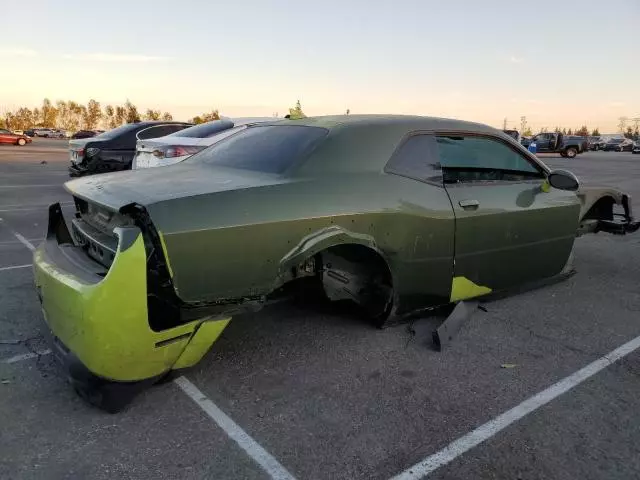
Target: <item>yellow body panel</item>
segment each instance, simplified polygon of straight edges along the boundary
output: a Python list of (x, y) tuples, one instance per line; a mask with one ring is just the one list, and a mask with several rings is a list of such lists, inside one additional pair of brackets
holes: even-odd
[(490, 288), (478, 285), (465, 277), (454, 277), (452, 281), (451, 297), (450, 298), (451, 302), (454, 302), (469, 299), (491, 293), (492, 290)]
[(192, 365), (200, 359), (219, 335), (229, 319), (204, 325), (205, 318), (159, 332), (152, 331), (148, 321), (146, 291), (146, 254), (142, 236), (138, 235), (133, 244), (123, 252), (119, 246), (112, 265), (105, 277), (97, 283), (87, 283), (56, 265), (48, 257), (43, 244), (34, 254), (35, 282), (41, 293), (45, 318), (54, 335), (93, 373), (103, 378), (118, 381), (134, 381), (153, 377), (172, 369), (184, 351), (186, 356), (180, 360), (179, 367)]

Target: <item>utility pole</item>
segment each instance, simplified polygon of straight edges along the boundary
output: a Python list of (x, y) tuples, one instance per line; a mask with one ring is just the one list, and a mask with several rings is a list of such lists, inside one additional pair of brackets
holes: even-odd
[(522, 116), (520, 117), (521, 125), (521, 132), (519, 132), (523, 135), (526, 130), (527, 126), (527, 121), (526, 116)]
[(505, 117), (503, 121), (503, 130), (506, 130), (507, 128), (507, 118)]

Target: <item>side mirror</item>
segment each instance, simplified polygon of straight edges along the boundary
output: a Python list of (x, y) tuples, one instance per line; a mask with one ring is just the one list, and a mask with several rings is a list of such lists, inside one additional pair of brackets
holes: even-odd
[(548, 183), (553, 187), (561, 190), (574, 191), (578, 190), (579, 186), (580, 186), (579, 181), (576, 176), (572, 173), (568, 171), (564, 170), (555, 170), (550, 172), (547, 178)]

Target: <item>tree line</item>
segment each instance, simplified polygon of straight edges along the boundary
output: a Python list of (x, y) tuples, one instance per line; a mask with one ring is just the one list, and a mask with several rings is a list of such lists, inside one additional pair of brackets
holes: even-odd
[[(144, 120), (159, 120), (170, 121), (174, 119), (170, 113), (159, 110), (147, 109), (142, 115), (136, 106), (128, 100), (122, 105), (114, 105), (108, 104), (103, 106), (97, 101), (93, 99), (89, 100), (86, 105), (73, 101), (58, 101), (54, 104), (46, 97), (40, 106), (32, 109), (21, 107), (14, 111), (8, 111), (0, 112), (0, 127), (12, 130), (26, 130), (32, 128), (46, 128), (61, 129), (73, 132), (80, 130), (95, 130), (101, 127), (105, 129), (111, 129), (123, 124), (136, 122)], [(198, 115), (187, 121), (191, 123), (198, 124), (220, 119), (219, 109), (214, 109), (209, 112)], [(299, 99), (293, 108), (289, 108), (289, 114), (292, 118), (305, 117)]]
[(107, 129), (114, 128), (122, 124), (145, 120), (172, 120), (172, 114), (158, 110), (148, 109), (141, 115), (136, 106), (128, 100), (122, 105), (106, 105), (102, 108), (101, 103), (93, 99), (89, 100), (86, 105), (73, 101), (58, 100), (55, 104), (45, 97), (40, 107), (32, 108), (22, 107), (14, 111), (7, 111), (0, 113), (0, 122), (4, 128), (15, 130), (24, 130), (36, 127), (59, 129), (70, 131), (76, 131), (81, 129), (94, 130), (101, 126)]
[[(122, 105), (114, 105), (108, 104), (103, 106), (97, 101), (93, 99), (84, 104), (73, 101), (65, 101), (61, 100), (53, 103), (46, 97), (40, 107), (32, 108), (22, 107), (12, 111), (0, 112), (0, 127), (12, 130), (26, 130), (32, 128), (44, 128), (61, 129), (73, 132), (80, 130), (95, 130), (101, 127), (105, 129), (111, 129), (123, 124), (136, 122), (144, 120), (159, 120), (170, 121), (174, 119), (171, 113), (158, 110), (148, 109), (141, 114), (135, 105), (128, 100)], [(215, 109), (210, 112), (196, 116), (188, 121), (196, 124), (218, 119), (220, 118), (219, 111)]]

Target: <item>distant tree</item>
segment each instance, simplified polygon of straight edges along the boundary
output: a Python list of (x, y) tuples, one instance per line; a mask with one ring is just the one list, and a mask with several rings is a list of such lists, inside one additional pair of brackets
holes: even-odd
[(638, 127), (636, 127), (634, 131), (633, 137), (634, 141), (639, 141), (640, 139), (640, 128)]
[(556, 126), (554, 130), (555, 133), (561, 133), (561, 131), (560, 127)]
[(25, 107), (20, 107), (16, 112), (12, 114), (12, 129), (16, 129), (25, 130), (33, 126), (33, 115), (31, 110)]
[(570, 127), (567, 131), (567, 135), (573, 135), (572, 130)]
[(57, 115), (57, 126), (68, 131), (76, 131), (79, 129), (83, 119), (83, 112), (87, 110), (85, 107), (73, 101), (59, 101), (56, 103)]
[(158, 110), (147, 109), (144, 115), (144, 120), (160, 120), (161, 116), (161, 112), (162, 111)]
[(115, 128), (118, 124), (116, 118), (115, 110), (113, 106), (108, 105), (104, 107), (104, 112), (103, 116), (105, 123), (106, 128), (111, 129)]
[(566, 135), (567, 133), (567, 132), (566, 128), (563, 128), (562, 130), (562, 134)]
[(289, 111), (290, 118), (294, 119), (305, 118), (306, 116), (303, 112), (301, 107), (301, 103), (298, 99), (294, 108), (290, 108)]
[(540, 133), (546, 133), (548, 132), (548, 128), (546, 127), (542, 127), (540, 131)]
[(115, 125), (117, 126), (126, 123), (126, 111), (124, 107), (119, 105), (115, 107)]
[(85, 129), (92, 130), (96, 129), (102, 117), (102, 113), (100, 103), (93, 99), (90, 99), (83, 113), (83, 125)]
[(38, 126), (41, 122), (41, 114), (40, 110), (37, 107), (33, 109), (32, 114), (32, 119), (33, 123), (30, 127)]
[(587, 136), (589, 135), (589, 131), (586, 125), (584, 125), (579, 128), (581, 129), (576, 130), (575, 134), (579, 136)]
[(349, 115), (350, 113), (350, 109), (347, 109), (346, 111), (346, 115)]
[(191, 119), (191, 123), (198, 124), (220, 119), (220, 117), (218, 109), (215, 109), (211, 111), (211, 112), (196, 116)]
[(533, 133), (530, 127), (526, 127), (522, 134), (524, 136), (532, 136), (533, 134)]
[(600, 133), (598, 128), (595, 128), (592, 132), (592, 136), (600, 136)]
[(128, 100), (124, 104), (125, 113), (124, 115), (126, 123), (132, 123), (140, 121), (140, 116), (137, 110), (137, 107)]
[(42, 122), (42, 126), (48, 128), (55, 128), (56, 124), (57, 116), (57, 111), (48, 98), (44, 98), (41, 110)]
[(165, 121), (171, 121), (173, 120), (173, 116), (168, 112), (164, 112), (162, 116), (162, 120)]
[(633, 127), (628, 126), (626, 131), (623, 136), (629, 139), (634, 139), (634, 132), (632, 128)]

